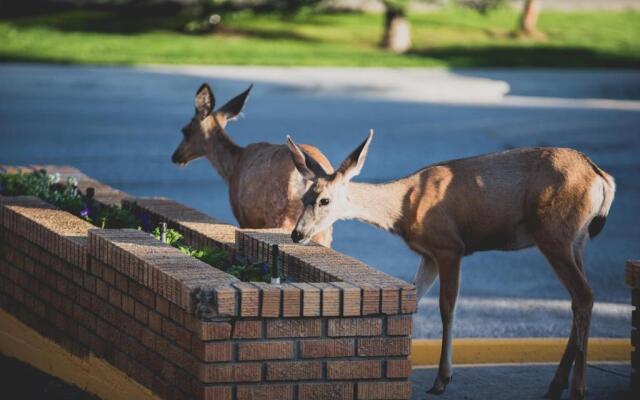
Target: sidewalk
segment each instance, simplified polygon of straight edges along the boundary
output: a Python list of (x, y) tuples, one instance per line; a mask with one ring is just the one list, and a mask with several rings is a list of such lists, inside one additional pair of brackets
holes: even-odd
[[(447, 387), (447, 391), (439, 396), (427, 395), (426, 391), (430, 389), (437, 373), (437, 368), (433, 367), (425, 368), (414, 368), (411, 379), (413, 383), (412, 400), (434, 399), (443, 400), (485, 400), (542, 399), (558, 364), (548, 364), (488, 365), (466, 366), (454, 367), (453, 382)], [(587, 398), (591, 400), (623, 400), (628, 398), (628, 392), (631, 366), (627, 363), (590, 363), (587, 369), (587, 383), (588, 387)], [(562, 398), (568, 398), (567, 390)]]

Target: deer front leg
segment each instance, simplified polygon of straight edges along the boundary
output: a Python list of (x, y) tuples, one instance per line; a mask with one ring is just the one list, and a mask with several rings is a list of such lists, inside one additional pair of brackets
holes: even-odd
[(440, 362), (437, 376), (433, 386), (428, 392), (431, 394), (442, 394), (445, 390), (447, 385), (451, 382), (452, 372), (452, 331), (455, 307), (460, 285), (460, 268), (461, 256), (451, 252), (441, 252), (435, 255), (440, 277), (440, 289), (439, 304), (443, 330), (442, 333), (442, 344)]

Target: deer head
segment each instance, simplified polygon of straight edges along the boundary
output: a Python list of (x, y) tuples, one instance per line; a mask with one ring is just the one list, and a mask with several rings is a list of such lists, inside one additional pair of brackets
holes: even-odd
[(302, 150), (289, 136), (287, 140), (287, 144), (292, 155), (293, 161), (297, 169), (305, 180), (309, 181), (311, 184), (302, 198), (303, 210), (291, 235), (293, 242), (308, 243), (313, 235), (329, 227), (336, 221), (347, 217), (349, 208), (348, 189), (348, 183), (361, 172), (373, 135), (372, 129), (366, 139), (347, 157), (333, 174), (327, 174), (317, 161), (307, 153)]
[(193, 160), (206, 155), (211, 149), (212, 143), (210, 139), (225, 128), (227, 122), (236, 118), (241, 112), (253, 85), (246, 90), (229, 101), (214, 113), (215, 99), (214, 95), (208, 84), (205, 83), (200, 86), (195, 96), (195, 114), (191, 119), (182, 129), (183, 139), (172, 155), (172, 162), (182, 166)]

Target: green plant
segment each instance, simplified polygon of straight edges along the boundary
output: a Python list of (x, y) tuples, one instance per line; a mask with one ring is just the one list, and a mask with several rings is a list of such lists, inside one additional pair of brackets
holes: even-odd
[[(203, 249), (196, 249), (183, 243), (182, 239), (183, 237), (181, 233), (173, 229), (167, 229), (165, 233), (164, 243), (168, 244), (176, 248), (186, 255), (192, 256), (208, 264), (223, 269), (228, 261), (228, 254), (225, 250), (207, 247)], [(152, 235), (159, 240), (163, 240), (162, 236), (162, 231), (160, 227), (156, 227), (152, 232)]]
[(247, 282), (251, 281), (258, 282), (270, 282), (271, 275), (269, 266), (265, 263), (253, 263), (235, 258), (231, 261), (228, 254), (225, 250), (213, 248), (196, 249), (183, 243), (183, 237), (181, 233), (173, 229), (166, 229), (163, 241), (163, 233), (161, 227), (157, 227), (152, 231), (152, 235), (157, 239), (176, 248), (186, 255), (192, 256), (208, 264), (219, 268), (243, 281)]
[[(90, 187), (84, 195), (77, 188), (77, 181), (71, 177), (67, 179), (65, 183), (60, 182), (59, 174), (47, 175), (44, 170), (26, 174), (0, 174), (0, 194), (8, 196), (15, 196), (24, 195), (37, 197), (63, 210), (71, 213), (101, 228), (119, 229), (126, 228), (149, 229), (149, 223), (148, 218), (139, 219), (130, 211), (121, 207), (98, 204), (94, 199), (94, 191)], [(225, 250), (214, 248), (197, 249), (185, 244), (181, 233), (173, 229), (168, 229), (163, 232), (158, 226), (150, 233), (156, 238), (176, 248), (186, 255), (192, 256), (212, 266), (227, 272), (243, 281), (255, 281), (270, 282), (270, 269), (266, 263), (250, 263), (245, 260), (235, 259), (231, 261), (228, 254)]]
[(66, 183), (60, 183), (60, 174), (48, 175), (43, 171), (38, 171), (28, 174), (4, 174), (0, 175), (0, 193), (7, 196), (35, 196), (59, 208), (79, 216), (81, 211), (84, 207), (83, 200), (77, 190), (77, 183), (74, 178), (68, 178)]
[(233, 265), (225, 271), (226, 272), (237, 277), (238, 278), (243, 281), (252, 282), (270, 282), (271, 278), (269, 267), (266, 263), (251, 263), (249, 264), (239, 264)]

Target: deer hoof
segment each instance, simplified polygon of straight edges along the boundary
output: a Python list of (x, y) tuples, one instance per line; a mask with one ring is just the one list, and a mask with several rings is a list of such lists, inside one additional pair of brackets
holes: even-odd
[(438, 395), (440, 395), (444, 393), (448, 384), (452, 382), (452, 376), (444, 378), (437, 377), (436, 381), (431, 389), (427, 391), (427, 394)]
[(544, 397), (547, 399), (552, 400), (558, 400), (562, 397), (562, 393), (566, 387), (567, 386), (553, 382), (552, 382), (549, 387), (547, 392)]
[(576, 389), (571, 391), (570, 396), (569, 395), (570, 400), (581, 400), (585, 399), (586, 395), (586, 390), (582, 389)]

